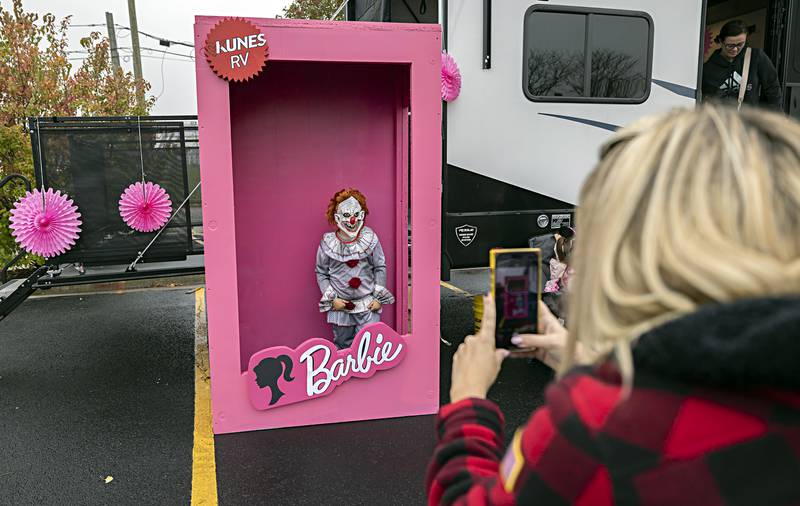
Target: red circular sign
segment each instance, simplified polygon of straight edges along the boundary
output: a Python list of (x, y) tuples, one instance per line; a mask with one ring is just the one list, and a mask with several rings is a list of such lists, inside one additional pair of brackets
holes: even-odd
[(265, 35), (254, 25), (246, 20), (229, 18), (222, 21), (212, 28), (207, 37), (204, 49), (207, 61), (214, 72), (220, 77), (229, 81), (246, 81), (258, 75), (265, 66), (268, 54), (268, 46)]

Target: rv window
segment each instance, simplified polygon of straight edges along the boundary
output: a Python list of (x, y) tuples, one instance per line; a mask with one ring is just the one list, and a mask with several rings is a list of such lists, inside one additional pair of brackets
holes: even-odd
[(649, 24), (645, 18), (602, 15), (592, 15), (591, 20), (591, 97), (640, 99), (645, 97), (647, 90)]
[(526, 30), (530, 35), (528, 39), (530, 46), (525, 47), (526, 57), (525, 66), (528, 93), (534, 96), (563, 97), (580, 97), (584, 95), (585, 55), (585, 16), (572, 14), (553, 12), (543, 12), (537, 15), (529, 17)]
[(647, 15), (633, 12), (535, 6), (527, 11), (524, 26), (523, 90), (528, 98), (535, 101), (641, 103), (649, 96), (650, 73), (652, 57), (652, 22)]

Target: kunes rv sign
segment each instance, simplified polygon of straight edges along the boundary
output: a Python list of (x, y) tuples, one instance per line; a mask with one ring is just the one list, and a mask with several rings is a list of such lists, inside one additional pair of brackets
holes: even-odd
[(265, 66), (269, 50), (266, 37), (255, 25), (243, 19), (228, 18), (220, 22), (212, 28), (207, 37), (204, 47), (205, 56), (212, 70), (220, 77), (229, 81), (245, 81), (251, 79), (260, 73)]

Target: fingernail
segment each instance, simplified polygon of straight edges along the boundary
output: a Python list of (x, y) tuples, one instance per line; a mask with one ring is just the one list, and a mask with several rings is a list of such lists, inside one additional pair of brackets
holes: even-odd
[(502, 349), (501, 352), (501, 356), (504, 360), (506, 358), (510, 355), (510, 351), (506, 349)]
[(511, 338), (511, 343), (518, 345), (522, 344), (523, 342), (522, 338), (519, 336), (515, 336)]

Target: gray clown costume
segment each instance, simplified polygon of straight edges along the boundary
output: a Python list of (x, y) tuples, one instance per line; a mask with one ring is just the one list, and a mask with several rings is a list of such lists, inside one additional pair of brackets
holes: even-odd
[[(368, 308), (375, 299), (382, 305), (391, 304), (396, 300), (393, 295), (386, 287), (386, 266), (385, 257), (377, 234), (365, 224), (353, 241), (342, 241), (335, 232), (324, 233), (317, 251), (315, 272), (322, 296), (319, 303), (319, 312), (327, 312), (327, 322), (332, 325), (335, 346), (340, 349), (349, 347), (358, 331), (366, 325), (380, 321), (380, 310), (374, 312)], [(347, 307), (343, 310), (333, 310), (332, 305), (335, 297), (346, 301)]]

